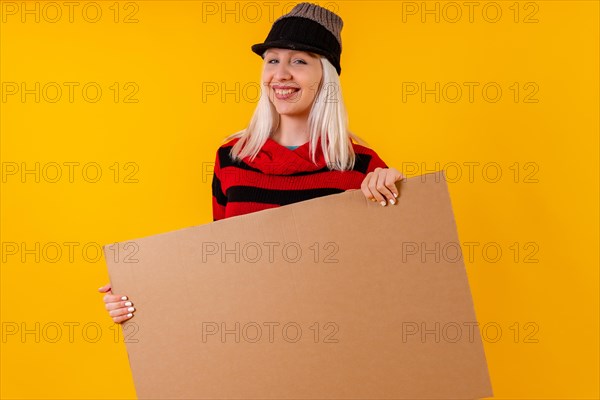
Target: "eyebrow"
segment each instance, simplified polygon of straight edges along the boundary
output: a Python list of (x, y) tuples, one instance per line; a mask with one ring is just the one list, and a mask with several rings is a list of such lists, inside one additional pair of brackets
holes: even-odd
[[(269, 49), (265, 52), (265, 56), (266, 55), (270, 53), (278, 53), (281, 51), (273, 49)], [(296, 50), (292, 50), (292, 54), (302, 53), (306, 54), (310, 56), (310, 53), (304, 51)]]

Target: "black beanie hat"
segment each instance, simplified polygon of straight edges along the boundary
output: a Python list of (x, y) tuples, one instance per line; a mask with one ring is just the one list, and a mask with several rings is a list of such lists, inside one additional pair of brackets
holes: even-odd
[(298, 4), (288, 13), (276, 19), (264, 43), (255, 44), (251, 46), (252, 51), (260, 56), (269, 48), (281, 48), (312, 52), (326, 57), (336, 69), (337, 73), (341, 76), (341, 67), (340, 63), (341, 53), (341, 31), (343, 24), (341, 17), (327, 9), (315, 4), (303, 2)]

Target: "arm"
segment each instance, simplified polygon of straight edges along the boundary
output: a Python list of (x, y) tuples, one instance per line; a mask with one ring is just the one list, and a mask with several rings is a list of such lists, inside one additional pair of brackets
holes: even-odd
[(225, 218), (225, 213), (227, 201), (227, 197), (222, 190), (222, 176), (220, 166), (219, 155), (219, 151), (217, 151), (214, 167), (214, 171), (212, 183), (212, 199), (213, 221), (216, 221)]

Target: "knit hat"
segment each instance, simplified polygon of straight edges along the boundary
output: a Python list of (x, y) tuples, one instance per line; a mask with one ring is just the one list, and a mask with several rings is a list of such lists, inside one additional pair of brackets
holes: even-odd
[(263, 52), (269, 48), (281, 48), (312, 52), (325, 56), (336, 69), (339, 76), (341, 72), (340, 60), (341, 56), (341, 31), (343, 24), (341, 17), (327, 9), (312, 3), (303, 2), (298, 4), (288, 13), (276, 19), (264, 43), (255, 44), (251, 46), (252, 51), (262, 57)]

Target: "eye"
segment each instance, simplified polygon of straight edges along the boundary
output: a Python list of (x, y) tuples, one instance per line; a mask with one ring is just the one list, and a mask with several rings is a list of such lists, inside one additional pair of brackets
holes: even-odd
[[(302, 59), (297, 59), (293, 61), (297, 61), (301, 63), (302, 64), (306, 64), (304, 65), (308, 64)], [(279, 61), (276, 59), (269, 59), (265, 62), (267, 62), (267, 64), (272, 64), (272, 61)]]

